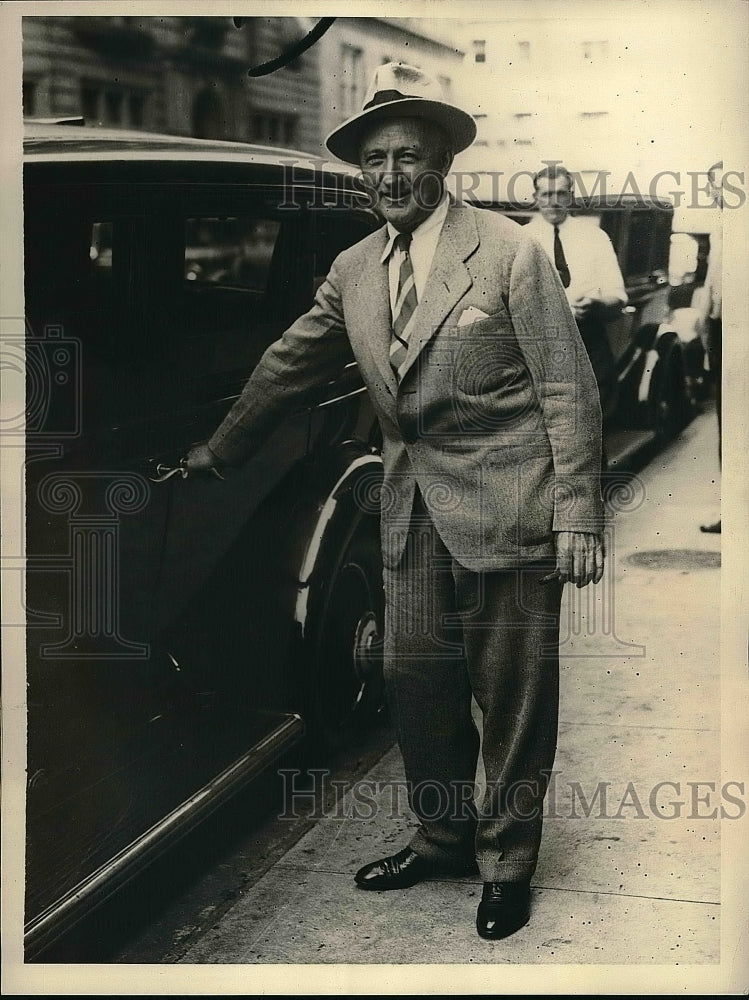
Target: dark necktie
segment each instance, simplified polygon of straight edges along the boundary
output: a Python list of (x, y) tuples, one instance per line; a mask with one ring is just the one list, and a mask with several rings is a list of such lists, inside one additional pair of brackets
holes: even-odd
[(401, 259), (397, 292), (392, 321), (392, 338), (390, 350), (390, 363), (399, 377), (408, 352), (408, 339), (412, 329), (414, 316), (418, 303), (412, 264), (409, 251), (412, 235), (400, 233), (395, 239), (393, 250), (401, 250)]
[(568, 267), (559, 233), (559, 228), (556, 224), (554, 227), (554, 262), (563, 286), (566, 290), (570, 284), (570, 272)]

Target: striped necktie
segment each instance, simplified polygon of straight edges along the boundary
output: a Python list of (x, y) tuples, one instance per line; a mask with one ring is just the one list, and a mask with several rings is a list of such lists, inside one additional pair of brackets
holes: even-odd
[(399, 233), (394, 242), (393, 249), (398, 249), (401, 253), (401, 258), (396, 299), (393, 309), (392, 330), (393, 335), (390, 350), (390, 362), (397, 375), (401, 376), (408, 350), (408, 339), (412, 330), (414, 317), (418, 302), (411, 259), (409, 249), (412, 238), (410, 234)]

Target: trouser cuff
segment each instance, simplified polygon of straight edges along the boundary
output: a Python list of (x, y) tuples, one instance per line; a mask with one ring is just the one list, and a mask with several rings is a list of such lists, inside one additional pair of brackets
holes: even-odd
[(428, 839), (421, 831), (417, 830), (408, 846), (417, 854), (436, 865), (446, 869), (457, 868), (464, 868), (474, 863), (474, 853), (473, 840), (463, 848), (457, 845), (455, 850), (449, 850), (436, 844)]
[(506, 860), (502, 861), (478, 858), (478, 867), (483, 882), (516, 882), (529, 881), (535, 872), (537, 865), (537, 861), (518, 861)]

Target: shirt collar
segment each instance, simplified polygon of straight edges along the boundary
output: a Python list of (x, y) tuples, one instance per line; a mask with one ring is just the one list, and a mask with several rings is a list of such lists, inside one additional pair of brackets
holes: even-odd
[[(435, 228), (443, 224), (447, 214), (450, 203), (449, 194), (445, 192), (443, 199), (435, 209), (412, 233), (412, 240), (418, 241)], [(388, 221), (387, 225), (388, 239), (381, 258), (382, 264), (391, 256), (394, 242), (399, 233)]]
[(546, 226), (553, 229), (556, 225), (557, 228), (562, 229), (566, 227), (572, 217), (569, 213), (561, 223), (555, 224), (549, 222), (537, 211), (531, 221), (537, 225)]

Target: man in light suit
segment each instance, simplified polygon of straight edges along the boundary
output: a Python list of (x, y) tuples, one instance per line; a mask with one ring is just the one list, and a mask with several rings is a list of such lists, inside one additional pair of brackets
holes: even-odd
[[(407, 847), (360, 870), (354, 878), (360, 889), (405, 888), (433, 875), (479, 871), (485, 883), (476, 926), (484, 938), (504, 938), (529, 921), (531, 883), (540, 844), (542, 804), (556, 749), (559, 615), (562, 584), (598, 582), (603, 572), (602, 509), (599, 487), (601, 417), (595, 379), (557, 275), (542, 248), (516, 224), (492, 213), (453, 203), (444, 184), (454, 154), (472, 143), (476, 128), (471, 116), (444, 101), (439, 85), (415, 67), (391, 63), (378, 68), (362, 111), (328, 136), (328, 150), (360, 168), (386, 225), (337, 257), (313, 304), (264, 355), (238, 401), (207, 444), (193, 449), (186, 462), (191, 475), (243, 460), (308, 390), (333, 379), (353, 352), (372, 399), (383, 432), (382, 538), (386, 592), (385, 679), (418, 827)], [(483, 758), (488, 785), (479, 816), (473, 798), (480, 739), (470, 711), (472, 695), (483, 713)]]

